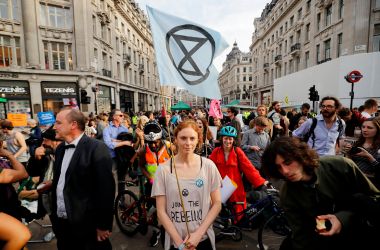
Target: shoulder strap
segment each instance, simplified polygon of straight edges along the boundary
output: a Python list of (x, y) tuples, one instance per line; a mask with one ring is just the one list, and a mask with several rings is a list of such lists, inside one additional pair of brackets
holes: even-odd
[(275, 111), (273, 112), (272, 113), (268, 118), (273, 121), (272, 119), (273, 115), (277, 112)]
[(338, 128), (339, 138), (340, 136), (340, 135), (343, 130), (343, 124), (342, 119), (338, 117)]
[[(313, 122), (310, 128), (310, 129), (306, 135), (305, 135), (304, 140), (306, 143), (309, 139), (311, 135), (313, 142), (312, 148), (314, 148), (315, 142), (315, 135), (314, 131), (316, 127), (317, 123), (317, 118), (314, 117), (313, 120)], [(342, 120), (338, 117), (338, 136), (337, 140), (338, 142), (341, 136), (341, 133), (343, 129), (343, 124)]]
[(317, 123), (317, 118), (313, 117), (315, 118), (312, 118), (312, 122), (311, 126), (309, 130), (305, 135), (303, 139), (303, 141), (307, 143), (311, 135), (313, 142), (312, 148), (314, 148), (315, 140), (315, 135), (314, 131), (316, 127)]
[(170, 173), (172, 173), (172, 164), (173, 158), (171, 156), (170, 161)]
[(337, 117), (338, 121), (338, 131), (337, 129), (338, 134), (337, 141), (338, 146), (340, 146), (339, 143), (340, 138), (342, 134), (343, 128), (343, 123), (341, 118), (339, 117)]

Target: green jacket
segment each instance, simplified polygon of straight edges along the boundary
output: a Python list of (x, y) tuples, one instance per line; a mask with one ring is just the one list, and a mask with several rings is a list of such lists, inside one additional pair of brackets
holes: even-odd
[[(373, 196), (380, 196), (380, 192), (365, 176), (359, 169), (354, 162), (347, 158), (335, 156), (327, 156), (320, 158), (320, 166), (315, 170), (316, 176), (313, 182), (308, 183), (302, 182), (286, 182), (282, 187), (280, 196), (282, 205), (293, 233), (291, 241), (293, 249), (303, 249), (307, 250), (322, 249), (334, 249), (330, 247), (338, 242), (334, 240), (342, 241), (348, 244), (348, 240), (354, 238), (350, 235), (355, 235), (356, 225), (358, 215), (353, 211), (355, 204), (352, 199), (354, 194), (359, 193), (367, 194)], [(342, 224), (342, 230), (339, 237), (331, 237), (319, 236), (315, 231), (316, 224), (315, 220), (316, 216), (326, 214), (335, 214)]]

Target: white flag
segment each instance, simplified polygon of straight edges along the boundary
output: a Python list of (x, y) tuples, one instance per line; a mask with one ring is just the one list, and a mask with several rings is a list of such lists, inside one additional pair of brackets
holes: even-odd
[(157, 64), (161, 85), (176, 86), (187, 90), (194, 95), (214, 99), (222, 99), (217, 81), (218, 77), (218, 72), (212, 63), (215, 57), (221, 53), (228, 47), (227, 43), (218, 32), (181, 18), (167, 14), (147, 6), (147, 11), (149, 16), (152, 32)]

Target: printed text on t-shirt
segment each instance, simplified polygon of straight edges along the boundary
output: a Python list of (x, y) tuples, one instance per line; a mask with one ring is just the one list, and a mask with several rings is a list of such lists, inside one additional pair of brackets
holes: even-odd
[(190, 210), (185, 212), (185, 215), (182, 209), (182, 207), (180, 202), (173, 202), (172, 206), (171, 207), (172, 209), (177, 208), (181, 208), (181, 210), (177, 211), (172, 211), (170, 212), (171, 218), (171, 220), (177, 223), (186, 222), (186, 216), (188, 222), (197, 221), (201, 221), (202, 219), (202, 211), (200, 208), (199, 201), (187, 201), (189, 205), (190, 209)]

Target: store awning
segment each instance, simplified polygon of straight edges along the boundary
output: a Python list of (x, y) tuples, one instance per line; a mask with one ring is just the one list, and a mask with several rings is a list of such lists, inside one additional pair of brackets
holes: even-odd
[(226, 107), (230, 107), (235, 106), (240, 104), (240, 100), (234, 100), (229, 103), (223, 106)]
[(189, 106), (187, 103), (181, 101), (179, 102), (175, 105), (171, 106), (171, 110), (191, 110), (190, 104)]

